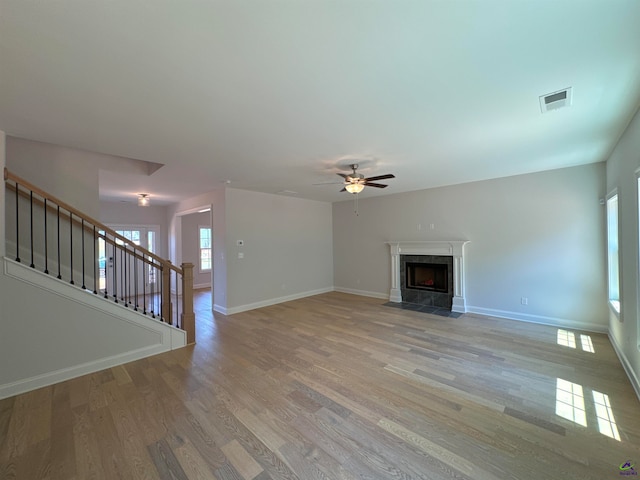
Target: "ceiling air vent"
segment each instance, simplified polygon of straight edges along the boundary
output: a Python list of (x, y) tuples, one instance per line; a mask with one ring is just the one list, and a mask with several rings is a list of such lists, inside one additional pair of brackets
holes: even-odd
[(571, 106), (572, 102), (572, 88), (570, 87), (565, 89), (547, 94), (539, 97), (541, 112), (544, 113), (555, 110), (565, 107)]

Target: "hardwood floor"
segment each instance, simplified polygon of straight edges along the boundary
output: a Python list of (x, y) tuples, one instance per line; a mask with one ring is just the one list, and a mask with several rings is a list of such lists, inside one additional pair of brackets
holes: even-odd
[[(334, 292), (231, 316), (211, 315), (209, 292), (197, 293), (198, 343), (194, 346), (141, 360), (0, 401), (0, 479), (222, 479), (476, 479), (621, 479), (620, 465), (630, 460), (640, 470), (640, 404), (606, 336), (575, 331), (575, 348), (558, 344), (558, 328), (464, 315), (457, 320), (382, 306), (383, 301)], [(581, 333), (591, 340), (595, 354), (583, 347)], [(611, 419), (616, 423), (619, 441), (601, 432), (613, 435)], [(571, 335), (560, 334), (561, 340), (569, 344)]]

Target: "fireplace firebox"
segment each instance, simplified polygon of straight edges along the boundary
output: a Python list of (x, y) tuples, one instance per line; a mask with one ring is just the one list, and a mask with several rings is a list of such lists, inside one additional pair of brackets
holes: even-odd
[(406, 262), (406, 288), (410, 289), (423, 290), (437, 292), (448, 292), (448, 269), (446, 264), (424, 263), (420, 263)]
[(402, 254), (400, 258), (400, 284), (403, 302), (452, 309), (453, 287), (453, 257), (444, 255), (408, 255)]

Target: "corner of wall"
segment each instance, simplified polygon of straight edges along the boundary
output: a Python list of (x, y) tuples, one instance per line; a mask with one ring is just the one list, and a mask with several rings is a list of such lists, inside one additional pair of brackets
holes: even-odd
[[(5, 256), (5, 216), (5, 190), (4, 186), (0, 190), (0, 257)], [(6, 133), (0, 130), (0, 171), (4, 172), (6, 164)], [(4, 178), (4, 173), (3, 174), (3, 180)]]
[(621, 265), (632, 267), (620, 269), (621, 316), (625, 321), (620, 321), (613, 313), (609, 313), (609, 338), (640, 400), (640, 351), (638, 347), (640, 336), (639, 284), (638, 273), (638, 198), (637, 172), (640, 167), (640, 158), (637, 153), (640, 149), (640, 109), (632, 118), (606, 162), (606, 192), (617, 189), (619, 197), (619, 252)]
[(613, 347), (615, 352), (623, 367), (639, 400), (640, 400), (640, 379), (636, 373), (630, 361), (626, 356), (623, 349), (618, 343), (615, 336), (609, 330), (608, 336), (611, 343)]

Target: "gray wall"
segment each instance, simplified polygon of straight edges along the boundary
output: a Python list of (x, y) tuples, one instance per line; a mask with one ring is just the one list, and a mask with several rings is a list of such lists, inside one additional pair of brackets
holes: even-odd
[(210, 220), (211, 216), (210, 212), (204, 212), (185, 215), (182, 218), (182, 262), (191, 262), (194, 266), (193, 275), (195, 288), (211, 287), (212, 272), (200, 272), (199, 265), (199, 226), (206, 226), (210, 227)]
[(25, 140), (8, 136), (6, 150), (6, 160), (8, 169), (63, 201), (97, 219), (99, 215), (98, 184), (98, 165), (108, 161), (113, 157), (50, 144)]
[[(178, 259), (182, 258), (184, 221), (186, 215), (209, 204), (212, 208), (214, 253), (213, 304), (217, 311), (228, 314), (331, 290), (333, 285), (331, 204), (297, 198), (227, 188), (221, 189), (183, 201), (170, 209), (170, 257)], [(243, 240), (244, 246), (238, 248), (236, 240)], [(240, 252), (245, 258), (237, 258)]]
[[(372, 295), (387, 296), (390, 288), (390, 253), (385, 241), (438, 240), (470, 240), (465, 248), (467, 304), (470, 311), (537, 322), (579, 327), (605, 331), (607, 322), (605, 278), (604, 209), (599, 203), (605, 189), (605, 166), (601, 163), (591, 165), (366, 199), (359, 202), (359, 215), (355, 216), (353, 200), (333, 204), (335, 287)], [(528, 297), (528, 306), (521, 305), (521, 297)]]
[(22, 264), (6, 267), (19, 272), (18, 277), (4, 274), (5, 260), (1, 260), (0, 287), (0, 301), (2, 306), (0, 316), (0, 398), (12, 395), (126, 362), (165, 351), (171, 349), (170, 328), (166, 325), (84, 292), (54, 278), (37, 272)]
[[(234, 189), (226, 189), (227, 301), (227, 310), (232, 312), (331, 290), (333, 285), (332, 250), (332, 204), (296, 198)], [(237, 240), (243, 240), (245, 246), (237, 247)], [(239, 252), (245, 255), (242, 259), (238, 257)]]
[(620, 320), (612, 311), (609, 311), (609, 326), (610, 336), (634, 385), (637, 393), (640, 398), (640, 336), (639, 329), (640, 315), (639, 311), (640, 305), (638, 294), (640, 286), (638, 248), (639, 242), (637, 173), (640, 168), (640, 110), (630, 124), (607, 162), (607, 192), (618, 189), (619, 211), (619, 245), (621, 308)]

